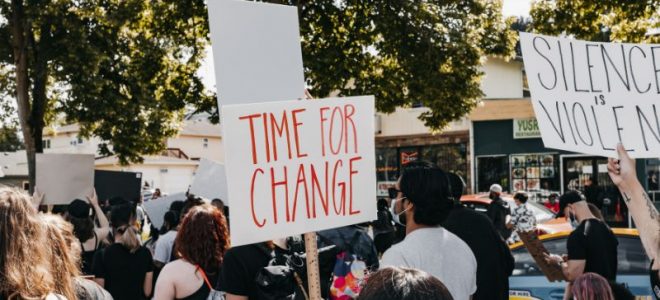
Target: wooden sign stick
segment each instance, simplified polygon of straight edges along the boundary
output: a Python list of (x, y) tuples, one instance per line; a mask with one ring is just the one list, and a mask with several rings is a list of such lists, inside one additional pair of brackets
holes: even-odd
[(319, 264), (318, 259), (317, 236), (315, 232), (304, 233), (305, 246), (306, 252), (306, 260), (307, 272), (308, 286), (309, 290), (308, 292), (310, 300), (322, 300), (321, 294), (320, 281)]

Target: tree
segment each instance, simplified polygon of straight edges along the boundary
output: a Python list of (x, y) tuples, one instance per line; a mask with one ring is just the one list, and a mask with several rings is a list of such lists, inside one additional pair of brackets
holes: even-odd
[(0, 0), (0, 14), (6, 21), (0, 23), (0, 82), (4, 91), (14, 95), (20, 124), (28, 159), (30, 186), (34, 187), (35, 165), (35, 153), (43, 151), (42, 132), (47, 122), (57, 116), (63, 116), (67, 122), (80, 124), (82, 137), (97, 136), (107, 142), (99, 149), (102, 155), (116, 154), (122, 163), (142, 161), (141, 155), (157, 153), (165, 147), (163, 140), (176, 133), (186, 104), (211, 102), (214, 96), (206, 94), (200, 79), (195, 75), (208, 40), (207, 11), (203, 0), (178, 1), (174, 0), (79, 0), (75, 1), (35, 0)]
[(597, 1), (577, 0), (538, 0), (533, 3), (530, 14), (533, 21), (532, 27), (535, 32), (551, 35), (571, 35), (578, 39), (593, 41), (608, 42), (612, 41), (634, 43), (660, 43), (660, 34), (650, 35), (650, 30), (660, 28), (660, 0), (601, 0)]
[(515, 33), (508, 28), (515, 18), (504, 20), (501, 11), (501, 0), (448, 1), (337, 1), (333, 0), (317, 1), (271, 0), (274, 2), (298, 6), (305, 74), (313, 96), (324, 97), (337, 90), (341, 96), (375, 94), (377, 108), (383, 112), (393, 112), (396, 107), (421, 104), (431, 109), (419, 117), (432, 129), (441, 130), (451, 121), (458, 119), (471, 111), (482, 95), (479, 84), (481, 59), (488, 54), (508, 58), (514, 56)]
[(0, 152), (14, 152), (18, 150), (22, 149), (23, 145), (22, 141), (18, 138), (18, 130), (16, 127), (8, 126), (2, 126), (0, 129)]

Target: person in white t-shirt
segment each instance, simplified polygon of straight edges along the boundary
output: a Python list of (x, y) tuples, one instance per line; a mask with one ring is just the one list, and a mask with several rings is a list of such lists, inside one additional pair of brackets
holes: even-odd
[(396, 187), (398, 191), (397, 198), (392, 201), (392, 213), (394, 221), (406, 226), (406, 238), (401, 242), (393, 246), (383, 254), (381, 267), (391, 266), (413, 268), (424, 271), (438, 278), (447, 288), (455, 300), (469, 300), (477, 290), (476, 281), (477, 265), (475, 257), (468, 245), (455, 235), (439, 226), (447, 217), (453, 205), (448, 177), (445, 172), (432, 163), (423, 161), (410, 162), (403, 170)]
[(179, 222), (178, 214), (174, 211), (169, 211), (164, 215), (164, 219), (163, 228), (168, 231), (159, 237), (157, 241), (155, 246), (154, 257), (154, 263), (156, 267), (161, 268), (166, 264), (169, 263), (173, 255), (172, 254), (174, 243), (177, 236), (177, 229)]

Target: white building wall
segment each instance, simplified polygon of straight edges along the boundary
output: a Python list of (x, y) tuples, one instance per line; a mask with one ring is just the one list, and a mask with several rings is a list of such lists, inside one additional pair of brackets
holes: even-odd
[(484, 73), (481, 82), (481, 91), (485, 94), (484, 99), (517, 99), (523, 97), (523, 73), (522, 75), (523, 66), (522, 62), (513, 60), (507, 62), (499, 58), (489, 57), (481, 68)]
[(42, 138), (45, 140), (50, 140), (50, 148), (43, 149), (45, 153), (63, 153), (86, 154), (91, 154), (98, 155), (98, 146), (101, 142), (101, 140), (95, 137), (88, 139), (83, 139), (81, 144), (76, 133), (62, 133), (57, 135)]
[[(379, 119), (376, 125), (377, 137), (399, 136), (408, 135), (414, 135), (427, 134), (431, 133), (430, 129), (426, 127), (422, 121), (418, 119), (419, 115), (428, 110), (428, 108), (397, 108), (395, 112), (391, 114), (384, 114), (378, 113), (377, 115)], [(469, 123), (466, 118), (452, 123), (442, 132), (465, 131), (469, 130)]]
[(167, 140), (167, 148), (178, 148), (182, 150), (191, 158), (205, 158), (220, 162), (224, 162), (224, 149), (222, 145), (222, 139), (218, 137), (187, 136), (186, 136), (178, 136)]

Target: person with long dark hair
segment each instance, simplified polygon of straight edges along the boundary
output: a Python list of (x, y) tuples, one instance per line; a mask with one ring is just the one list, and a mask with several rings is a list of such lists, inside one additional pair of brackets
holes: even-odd
[(115, 299), (138, 300), (149, 299), (152, 292), (153, 284), (152, 279), (154, 266), (150, 251), (141, 245), (137, 229), (135, 227), (135, 214), (132, 204), (123, 204), (113, 208), (110, 215), (113, 228), (114, 244), (96, 253), (93, 266), (93, 272), (96, 277), (95, 281), (101, 286), (108, 290)]
[[(77, 199), (70, 203), (65, 214), (65, 219), (73, 225), (74, 229), (74, 233), (80, 243), (82, 263), (82, 271), (84, 275), (91, 275), (92, 271), (92, 263), (96, 252), (99, 248), (103, 240), (107, 238), (110, 230), (108, 220), (101, 208), (95, 191), (87, 198), (87, 202)], [(94, 219), (90, 214), (93, 209), (100, 226), (95, 226)]]
[(164, 267), (157, 281), (154, 300), (162, 300), (180, 299), (193, 300), (198, 299), (202, 300), (206, 299), (212, 289), (217, 289), (223, 257), (230, 244), (226, 221), (223, 213), (215, 207), (208, 204), (192, 207), (185, 216), (181, 223), (180, 229), (175, 242), (175, 250), (181, 259), (171, 262)]

